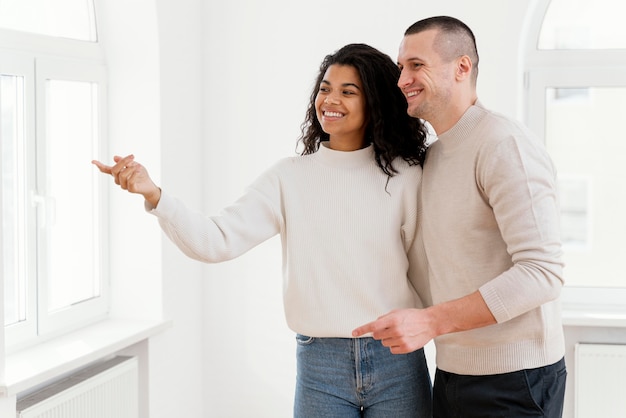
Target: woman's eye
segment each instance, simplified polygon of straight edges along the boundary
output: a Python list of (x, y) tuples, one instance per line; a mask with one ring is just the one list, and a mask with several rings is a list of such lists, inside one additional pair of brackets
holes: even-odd
[(319, 89), (319, 93), (320, 92), (326, 93), (329, 92), (329, 88), (325, 87), (320, 87)]
[(348, 95), (352, 95), (357, 94), (354, 91), (346, 90), (343, 93), (343, 94)]

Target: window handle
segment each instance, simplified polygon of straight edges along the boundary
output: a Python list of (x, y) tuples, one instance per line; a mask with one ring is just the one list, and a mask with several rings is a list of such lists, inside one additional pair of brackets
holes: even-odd
[(56, 199), (52, 197), (40, 195), (31, 190), (31, 202), (32, 206), (37, 208), (37, 223), (40, 228), (45, 228), (53, 226), (56, 222)]

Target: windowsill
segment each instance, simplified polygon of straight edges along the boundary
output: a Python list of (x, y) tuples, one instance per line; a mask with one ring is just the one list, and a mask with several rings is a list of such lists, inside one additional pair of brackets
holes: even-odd
[(6, 356), (6, 381), (0, 385), (0, 396), (12, 396), (41, 384), (64, 374), (122, 350), (159, 333), (171, 326), (171, 321), (157, 320), (138, 320), (108, 319), (84, 328), (78, 331), (56, 338), (38, 345)]
[(626, 307), (622, 306), (610, 306), (569, 304), (563, 306), (562, 313), (563, 326), (596, 327), (621, 327), (626, 328)]

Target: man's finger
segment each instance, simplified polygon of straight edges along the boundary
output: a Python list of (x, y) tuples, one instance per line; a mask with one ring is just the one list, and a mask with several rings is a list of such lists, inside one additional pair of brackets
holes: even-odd
[(373, 333), (377, 328), (375, 325), (377, 321), (373, 321), (373, 322), (368, 323), (359, 327), (352, 331), (352, 336), (356, 338), (371, 333)]
[[(355, 329), (351, 334), (355, 337), (359, 337), (370, 333), (374, 334), (384, 330), (390, 326), (390, 321), (388, 317), (391, 314), (387, 314), (380, 317), (376, 320), (369, 323), (363, 325)], [(380, 338), (378, 335), (376, 338)]]

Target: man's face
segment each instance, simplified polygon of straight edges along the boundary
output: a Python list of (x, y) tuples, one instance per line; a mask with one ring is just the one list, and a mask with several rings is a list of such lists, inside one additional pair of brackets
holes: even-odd
[(428, 30), (419, 33), (405, 36), (400, 45), (398, 59), (398, 63), (401, 73), (398, 83), (407, 100), (407, 111), (410, 116), (427, 120), (436, 128), (437, 121), (444, 117), (452, 98), (455, 75), (455, 61), (446, 63), (435, 49), (435, 42), (436, 30)]

